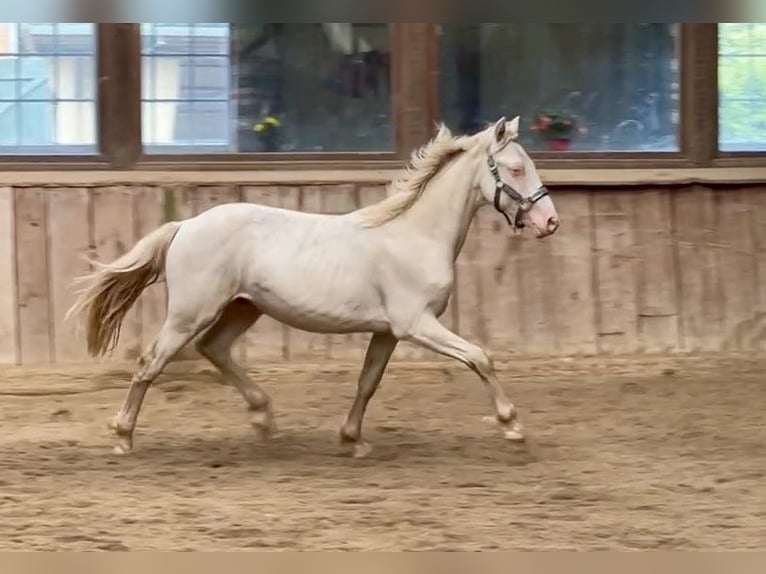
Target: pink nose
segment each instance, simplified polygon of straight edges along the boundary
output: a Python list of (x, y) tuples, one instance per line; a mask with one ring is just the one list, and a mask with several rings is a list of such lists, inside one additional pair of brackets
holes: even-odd
[(546, 229), (548, 233), (553, 233), (558, 229), (559, 225), (559, 220), (556, 216), (552, 216), (547, 219), (546, 225)]

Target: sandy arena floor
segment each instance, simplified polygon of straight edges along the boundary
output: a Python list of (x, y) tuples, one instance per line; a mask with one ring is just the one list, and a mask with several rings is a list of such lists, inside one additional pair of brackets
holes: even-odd
[(2, 370), (0, 420), (0, 549), (184, 550), (325, 549), (374, 550), (583, 549), (763, 549), (766, 542), (766, 360), (727, 358), (629, 359), (502, 363), (501, 378), (533, 437), (529, 448), (508, 444), (481, 418), (491, 413), (482, 385), (461, 367), (392, 365), (366, 419), (367, 438), (375, 447), (369, 459), (355, 460), (342, 455), (335, 437), (353, 396), (357, 366), (283, 366), (255, 371), (275, 400), (278, 430), (271, 443), (255, 443), (242, 402), (234, 389), (220, 385), (205, 369), (177, 363), (148, 394), (136, 433), (136, 451), (126, 458), (112, 455), (113, 436), (104, 427), (124, 399), (127, 373), (86, 368), (52, 371)]

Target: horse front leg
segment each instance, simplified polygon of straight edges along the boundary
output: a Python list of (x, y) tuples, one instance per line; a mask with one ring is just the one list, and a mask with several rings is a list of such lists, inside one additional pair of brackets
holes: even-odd
[(494, 407), (496, 420), (502, 428), (506, 439), (514, 441), (525, 441), (525, 436), (522, 426), (518, 419), (515, 407), (505, 394), (497, 379), (493, 363), (486, 351), (479, 347), (465, 340), (442, 325), (434, 315), (424, 315), (413, 326), (405, 338), (410, 341), (430, 350), (455, 359), (466, 365), (474, 371), (484, 383)]
[(342, 445), (350, 449), (352, 455), (356, 458), (362, 458), (368, 455), (372, 447), (362, 439), (362, 425), (365, 412), (368, 404), (378, 387), (383, 374), (399, 340), (389, 333), (377, 333), (373, 334), (367, 349), (362, 369), (359, 376), (356, 395), (352, 406), (340, 430), (340, 440)]

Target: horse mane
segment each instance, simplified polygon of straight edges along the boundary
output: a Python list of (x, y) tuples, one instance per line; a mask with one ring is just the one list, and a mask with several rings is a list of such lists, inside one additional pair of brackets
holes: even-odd
[(476, 141), (476, 136), (453, 136), (450, 130), (443, 123), (439, 125), (437, 133), (428, 143), (414, 151), (402, 177), (395, 180), (388, 186), (388, 197), (375, 204), (359, 209), (357, 213), (366, 227), (377, 227), (398, 217), (412, 207), (422, 196), (428, 184), (443, 167), (457, 156), (470, 149)]

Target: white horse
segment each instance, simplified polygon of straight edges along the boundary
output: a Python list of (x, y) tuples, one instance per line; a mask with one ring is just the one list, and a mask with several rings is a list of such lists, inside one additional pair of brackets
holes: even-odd
[(313, 214), (248, 203), (234, 203), (217, 206), (186, 220), (166, 223), (138, 241), (129, 252), (80, 279), (87, 283), (68, 314), (85, 313), (87, 348), (92, 356), (104, 355), (118, 342), (121, 321), (146, 287), (164, 278), (167, 290), (167, 316), (156, 339), (141, 357), (122, 408), (110, 424), (119, 439), (114, 451), (125, 454), (133, 448), (133, 431), (147, 389), (178, 351), (193, 339), (201, 353), (238, 389), (250, 409), (254, 428), (265, 438), (273, 429), (271, 398), (231, 357), (232, 344), (264, 314), (294, 328), (317, 333), (372, 332), (359, 380), (355, 399), (340, 430), (340, 441), (358, 458), (371, 451), (361, 433), (363, 416), (399, 340), (406, 340), (466, 364), (483, 380), (494, 406), (495, 416), (507, 440), (526, 440), (514, 407), (498, 383), (491, 359), (485, 351), (445, 328), (438, 319), (446, 308), (455, 277), (455, 263), (477, 208), (490, 203), (515, 227), (530, 227), (539, 239), (551, 235), (560, 226), (556, 210), (529, 156), (517, 142), (519, 117), (507, 122), (505, 118), (475, 135), (455, 137), (442, 125), (433, 139), (414, 154), (403, 178), (394, 182), (388, 197), (376, 204), (342, 215)]

